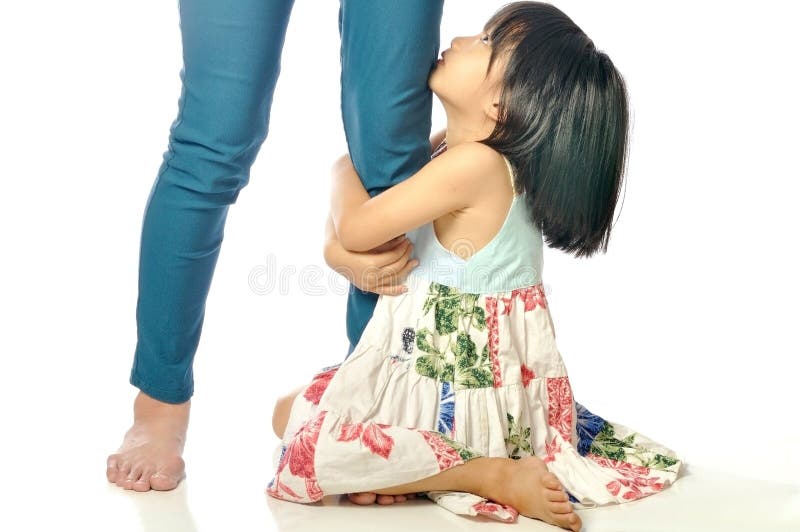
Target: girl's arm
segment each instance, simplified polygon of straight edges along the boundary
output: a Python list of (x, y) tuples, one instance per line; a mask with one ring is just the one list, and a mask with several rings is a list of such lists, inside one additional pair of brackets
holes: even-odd
[(463, 142), (447, 150), (430, 161), (419, 172), (370, 199), (348, 155), (344, 155), (334, 164), (331, 194), (331, 215), (339, 242), (344, 248), (353, 251), (367, 251), (397, 236), (421, 226), (445, 214), (473, 205), (486, 185), (484, 169), (491, 168), (496, 156), (494, 150), (478, 142)]
[[(326, 222), (324, 250), (325, 250), (326, 262), (329, 252), (332, 257), (336, 255), (336, 248), (341, 246), (338, 240), (332, 218), (329, 212), (329, 216)], [(431, 153), (444, 141), (447, 129), (443, 129), (433, 134), (432, 134), (429, 140), (431, 147)], [(329, 266), (335, 269), (340, 264), (332, 264), (328, 262)]]
[(324, 254), (327, 265), (361, 290), (382, 295), (397, 295), (406, 291), (407, 287), (403, 283), (410, 272), (420, 261), (410, 259), (413, 248), (411, 242), (403, 237), (398, 237), (367, 252), (355, 252), (344, 249), (336, 238), (332, 220), (329, 215), (326, 227), (326, 244)]
[[(338, 239), (330, 213), (326, 220), (324, 243), (324, 258), (327, 265), (361, 290), (379, 294), (396, 295), (405, 291), (405, 286), (400, 284), (411, 270), (418, 264), (418, 260), (411, 260), (412, 244), (398, 237), (366, 252), (358, 252), (344, 249)], [(430, 136), (431, 152), (435, 150), (445, 138), (446, 128)]]

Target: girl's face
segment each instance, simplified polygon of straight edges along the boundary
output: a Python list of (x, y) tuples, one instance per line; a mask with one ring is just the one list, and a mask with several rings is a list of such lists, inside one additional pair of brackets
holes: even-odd
[(492, 50), (488, 31), (483, 31), (474, 35), (454, 38), (451, 47), (443, 52), (429, 78), (429, 86), (446, 107), (470, 114), (482, 110), (490, 114), (494, 108), (494, 119), (496, 119), (496, 106), (492, 105), (498, 101), (505, 61), (503, 57), (497, 57), (491, 71), (487, 73)]

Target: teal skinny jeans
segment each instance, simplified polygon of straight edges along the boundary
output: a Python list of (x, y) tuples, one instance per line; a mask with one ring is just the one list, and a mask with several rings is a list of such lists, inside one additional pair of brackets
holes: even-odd
[[(251, 167), (267, 135), (273, 93), (280, 70), (280, 57), (294, 0), (178, 0), (183, 51), (182, 86), (177, 117), (170, 127), (168, 147), (146, 202), (141, 232), (137, 307), (137, 343), (129, 382), (160, 402), (185, 403), (194, 393), (193, 362), (201, 334), (207, 296), (222, 244), (227, 212), (249, 180)], [(432, 98), (426, 80), (438, 54), (443, 0), (340, 0), (338, 23), (341, 40), (341, 113), (350, 154), (370, 197), (411, 176), (429, 160)], [(347, 303), (346, 324), (350, 355), (372, 315), (378, 296), (350, 286)]]

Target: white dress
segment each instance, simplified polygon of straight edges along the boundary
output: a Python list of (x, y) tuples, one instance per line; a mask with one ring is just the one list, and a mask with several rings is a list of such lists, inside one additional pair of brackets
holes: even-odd
[[(540, 457), (563, 484), (575, 508), (621, 503), (656, 493), (675, 481), (681, 463), (673, 451), (624, 426), (597, 416), (575, 401), (567, 371), (556, 345), (554, 328), (542, 283), (542, 232), (527, 219), (524, 194), (515, 196), (504, 223), (490, 243), (465, 260), (440, 245), (431, 222), (408, 234), (420, 263), (407, 277), (408, 292), (395, 296), (380, 295), (372, 317), (354, 351), (343, 363), (320, 371), (294, 402), (284, 437), (276, 473), (267, 490), (272, 497), (309, 504), (327, 495), (376, 490), (420, 480), (479, 456), (518, 458), (533, 455)], [(517, 511), (472, 494), (456, 492), (428, 492), (429, 497), (452, 512), (469, 515), (482, 515), (509, 522), (516, 521)]]

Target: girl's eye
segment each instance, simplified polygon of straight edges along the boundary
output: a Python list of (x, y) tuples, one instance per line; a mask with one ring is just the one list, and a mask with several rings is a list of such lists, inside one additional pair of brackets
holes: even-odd
[(488, 44), (489, 42), (489, 36), (488, 34), (484, 34), (483, 36), (482, 34), (481, 40), (484, 44)]

